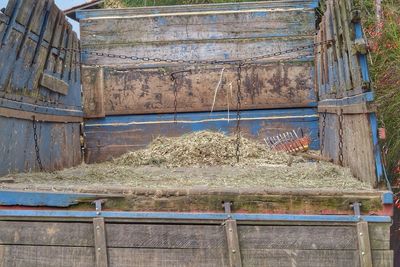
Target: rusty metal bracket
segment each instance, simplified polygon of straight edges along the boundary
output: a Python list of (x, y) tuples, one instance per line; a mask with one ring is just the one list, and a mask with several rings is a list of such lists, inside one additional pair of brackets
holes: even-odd
[(354, 211), (354, 215), (358, 217), (360, 220), (361, 216), (361, 205), (363, 205), (359, 202), (355, 202), (350, 205), (350, 206)]
[(229, 201), (224, 201), (222, 204), (223, 209), (224, 207), (224, 212), (228, 214), (231, 214), (231, 208), (233, 204), (233, 202)]
[(95, 205), (96, 213), (96, 215), (99, 215), (97, 216), (101, 215), (102, 208), (102, 204), (105, 203), (106, 199), (99, 199), (95, 200), (91, 203)]

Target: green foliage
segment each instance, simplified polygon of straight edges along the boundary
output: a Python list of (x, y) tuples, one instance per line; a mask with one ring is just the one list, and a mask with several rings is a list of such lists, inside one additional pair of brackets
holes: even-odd
[(374, 0), (364, 0), (362, 4), (363, 18), (363, 22), (367, 38), (371, 49), (370, 58), (370, 72), (372, 79), (375, 92), (377, 97), (378, 111), (381, 126), (385, 126), (387, 133), (387, 139), (385, 145), (388, 151), (386, 156), (387, 160), (388, 169), (392, 174), (400, 159), (400, 6), (397, 0), (390, 0), (382, 1), (383, 15), (383, 19), (380, 24), (376, 21)]

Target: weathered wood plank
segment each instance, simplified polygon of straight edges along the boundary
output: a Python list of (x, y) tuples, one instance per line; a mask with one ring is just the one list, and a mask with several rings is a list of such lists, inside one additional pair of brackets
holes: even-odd
[(5, 245), (7, 246), (0, 245), (0, 267), (7, 267), (50, 267), (58, 266), (69, 267), (90, 267), (94, 266), (94, 248), (70, 247), (59, 247), (37, 246), (25, 246)]
[(372, 259), (372, 254), (370, 240), (369, 235), (368, 222), (358, 222), (357, 225), (358, 246), (360, 261), (360, 263), (361, 267), (371, 267), (373, 266)]
[(157, 7), (150, 6), (138, 8), (112, 9), (104, 9), (98, 10), (94, 9), (90, 10), (79, 10), (77, 16), (79, 20), (91, 18), (125, 16), (131, 16), (155, 14), (175, 13), (182, 12), (195, 12), (218, 11), (247, 10), (259, 9), (284, 8), (288, 9), (295, 8), (311, 9), (318, 6), (318, 1), (303, 1), (295, 0), (291, 1), (285, 0), (287, 1), (271, 1), (249, 2), (244, 3), (238, 2), (209, 4), (179, 5)]
[(313, 22), (315, 14), (313, 10), (295, 9), (283, 9), (273, 10), (259, 9), (261, 10), (241, 11), (225, 11), (227, 12), (216, 11), (204, 12), (176, 13), (161, 15), (157, 15), (104, 18), (97, 19), (93, 18), (81, 21), (81, 34), (84, 46), (97, 45), (107, 45), (115, 43), (119, 44), (124, 43), (128, 44), (132, 43), (151, 42), (157, 43), (166, 42), (173, 42), (215, 40), (222, 40), (244, 38), (264, 38), (294, 36), (305, 35), (312, 35), (314, 28)]
[(227, 244), (229, 259), (230, 267), (241, 267), (242, 265), (242, 261), (240, 251), (240, 246), (238, 234), (238, 228), (235, 220), (234, 220), (229, 219), (225, 221), (225, 227), (227, 240)]
[(93, 218), (94, 237), (95, 259), (95, 266), (98, 267), (108, 267), (108, 256), (107, 249), (106, 232), (104, 220), (105, 219), (100, 217), (98, 218)]
[[(299, 38), (289, 42), (283, 38), (278, 38), (273, 42), (268, 38), (263, 38), (237, 39), (233, 42), (207, 40), (203, 42), (174, 43), (168, 42), (161, 44), (148, 43), (128, 44), (115, 44), (96, 46), (98, 45), (85, 45), (84, 39), (82, 39), (82, 47), (85, 51), (92, 52), (106, 53), (121, 55), (166, 59), (181, 60), (212, 60), (225, 61), (241, 59), (284, 51), (302, 46), (313, 45), (313, 36), (299, 36)], [(108, 57), (83, 55), (82, 59), (84, 64), (92, 65), (129, 66), (136, 65), (141, 66), (143, 61), (134, 61), (128, 58)], [(290, 57), (312, 53), (312, 48), (299, 51), (290, 55)], [(272, 62), (289, 57), (287, 54), (283, 56), (269, 57), (268, 59)], [(159, 62), (156, 66), (161, 68), (167, 64)]]
[(369, 121), (368, 114), (350, 114), (348, 115), (344, 115), (343, 128), (344, 132), (343, 141), (343, 146), (344, 164), (350, 168), (354, 176), (374, 186), (377, 184), (376, 171), (375, 158), (373, 153), (374, 149), (371, 137), (371, 127)]
[(83, 122), (83, 117), (79, 116), (55, 115), (39, 113), (32, 112), (28, 111), (13, 109), (0, 107), (0, 116), (7, 118), (14, 118), (18, 119), (31, 120), (34, 116), (38, 121), (51, 122), (61, 122), (65, 123), (70, 122)]
[[(26, 120), (11, 118), (0, 116), (0, 136), (8, 137), (0, 139), (0, 165), (0, 175), (3, 175), (14, 172), (19, 172), (31, 170), (38, 170), (34, 147), (32, 123), (32, 119)], [(62, 136), (52, 134), (53, 130), (58, 128), (63, 129), (67, 132), (67, 136), (72, 134), (73, 129), (79, 129), (79, 123), (45, 123), (37, 122), (38, 132), (38, 141), (41, 159), (46, 170), (52, 170), (59, 169), (63, 167), (71, 167), (81, 163), (81, 157), (75, 158), (72, 165), (68, 165), (71, 161), (70, 156), (65, 155), (69, 153), (79, 155), (81, 150), (79, 142), (70, 143), (70, 139), (62, 139)], [(61, 166), (56, 164), (57, 161), (62, 162)], [(62, 155), (67, 156), (67, 158), (63, 157)], [(50, 154), (50, 150), (54, 151)]]
[[(174, 103), (175, 101), (173, 83), (168, 72), (179, 71), (178, 67), (166, 69), (157, 68), (147, 69), (114, 69), (104, 68), (104, 78), (102, 78), (102, 69), (90, 69), (84, 68), (83, 81), (85, 100), (84, 106), (89, 117), (96, 116), (127, 114), (172, 113), (175, 109)], [(316, 100), (311, 79), (312, 66), (308, 63), (298, 64), (284, 63), (280, 64), (273, 64), (263, 67), (242, 67), (242, 99), (241, 103), (242, 109), (258, 109), (296, 107), (307, 107), (313, 105)], [(187, 112), (210, 111), (214, 107), (213, 111), (224, 110), (233, 110), (236, 105), (237, 86), (236, 82), (237, 70), (231, 67), (219, 68), (215, 67), (176, 74), (177, 86), (177, 112)], [(217, 89), (217, 93), (214, 101), (214, 96)]]
[[(108, 247), (178, 249), (211, 249), (226, 248), (227, 244), (224, 229), (218, 225), (173, 225), (151, 224), (125, 224), (107, 223), (106, 239)], [(258, 226), (240, 225), (238, 229), (240, 245), (242, 249), (292, 249), (315, 250), (357, 250), (357, 234), (355, 226), (331, 226), (283, 225)], [(93, 227), (91, 223), (67, 222), (48, 222), (0, 221), (0, 245), (70, 246), (91, 247), (95, 246), (93, 235)], [(390, 250), (390, 239), (389, 233), (390, 224), (376, 223), (369, 223), (369, 232), (372, 250)]]
[(82, 74), (83, 98), (84, 102), (83, 106), (84, 112), (84, 116), (87, 118), (104, 117), (106, 113), (105, 112), (104, 88), (104, 69), (100, 67), (82, 67)]
[[(244, 266), (254, 266), (277, 267), (295, 266), (298, 267), (311, 267), (309, 266), (318, 267), (361, 267), (359, 260), (358, 253), (356, 250), (294, 250), (290, 249), (284, 250), (273, 249), (259, 250), (243, 250), (242, 251)], [(387, 267), (392, 266), (394, 260), (390, 257), (393, 255), (392, 251), (375, 250), (372, 253), (374, 264), (373, 266), (383, 266)]]
[(241, 248), (245, 250), (256, 249), (284, 249), (323, 250), (342, 250), (357, 249), (357, 237), (355, 227), (349, 226), (303, 226), (299, 227), (287, 226), (239, 226), (239, 236)]
[(162, 225), (140, 224), (113, 224), (107, 223), (107, 242), (109, 247), (145, 248), (194, 249), (218, 249), (226, 247), (226, 241), (224, 232), (224, 228), (218, 225)]
[(212, 266), (219, 266), (223, 267), (228, 266), (228, 259), (226, 253), (226, 248), (212, 249), (141, 249), (119, 248), (110, 248), (109, 250), (110, 266), (126, 267), (137, 266), (155, 267), (162, 266), (172, 266), (176, 267), (191, 266), (201, 267)]
[(321, 113), (325, 112), (337, 114), (343, 113), (344, 114), (360, 114), (376, 112), (377, 110), (376, 106), (366, 103), (357, 103), (359, 104), (347, 105), (338, 106), (334, 105), (318, 105), (318, 111)]
[(68, 93), (68, 83), (53, 76), (48, 74), (49, 73), (43, 73), (40, 83), (40, 85), (41, 85), (54, 92), (59, 93), (63, 95), (67, 95)]

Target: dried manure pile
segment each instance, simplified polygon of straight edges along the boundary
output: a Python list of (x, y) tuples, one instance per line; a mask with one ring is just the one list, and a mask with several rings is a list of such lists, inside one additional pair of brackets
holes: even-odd
[(27, 189), (37, 189), (43, 187), (72, 187), (81, 189), (99, 187), (129, 187), (155, 189), (216, 188), (248, 189), (255, 188), (260, 189), (264, 188), (309, 189), (362, 190), (370, 189), (369, 185), (361, 182), (351, 175), (350, 170), (327, 162), (308, 160), (303, 157), (290, 155), (285, 153), (272, 151), (263, 144), (244, 138), (240, 138), (240, 163), (236, 162), (236, 153), (237, 141), (236, 136), (227, 136), (221, 133), (204, 131), (189, 134), (176, 138), (157, 137), (146, 149), (128, 153), (107, 163), (86, 165), (50, 173), (11, 174), (6, 177), (14, 180), (12, 187), (22, 186)]

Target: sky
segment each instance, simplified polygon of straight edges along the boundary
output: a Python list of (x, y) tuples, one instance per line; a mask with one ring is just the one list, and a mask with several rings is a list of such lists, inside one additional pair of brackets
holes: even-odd
[[(58, 7), (62, 10), (68, 9), (68, 8), (87, 2), (84, 0), (55, 0), (56, 3)], [(76, 22), (70, 20), (71, 24), (72, 24), (75, 31), (79, 33), (79, 24)], [(0, 9), (7, 6), (8, 0), (0, 0)]]

